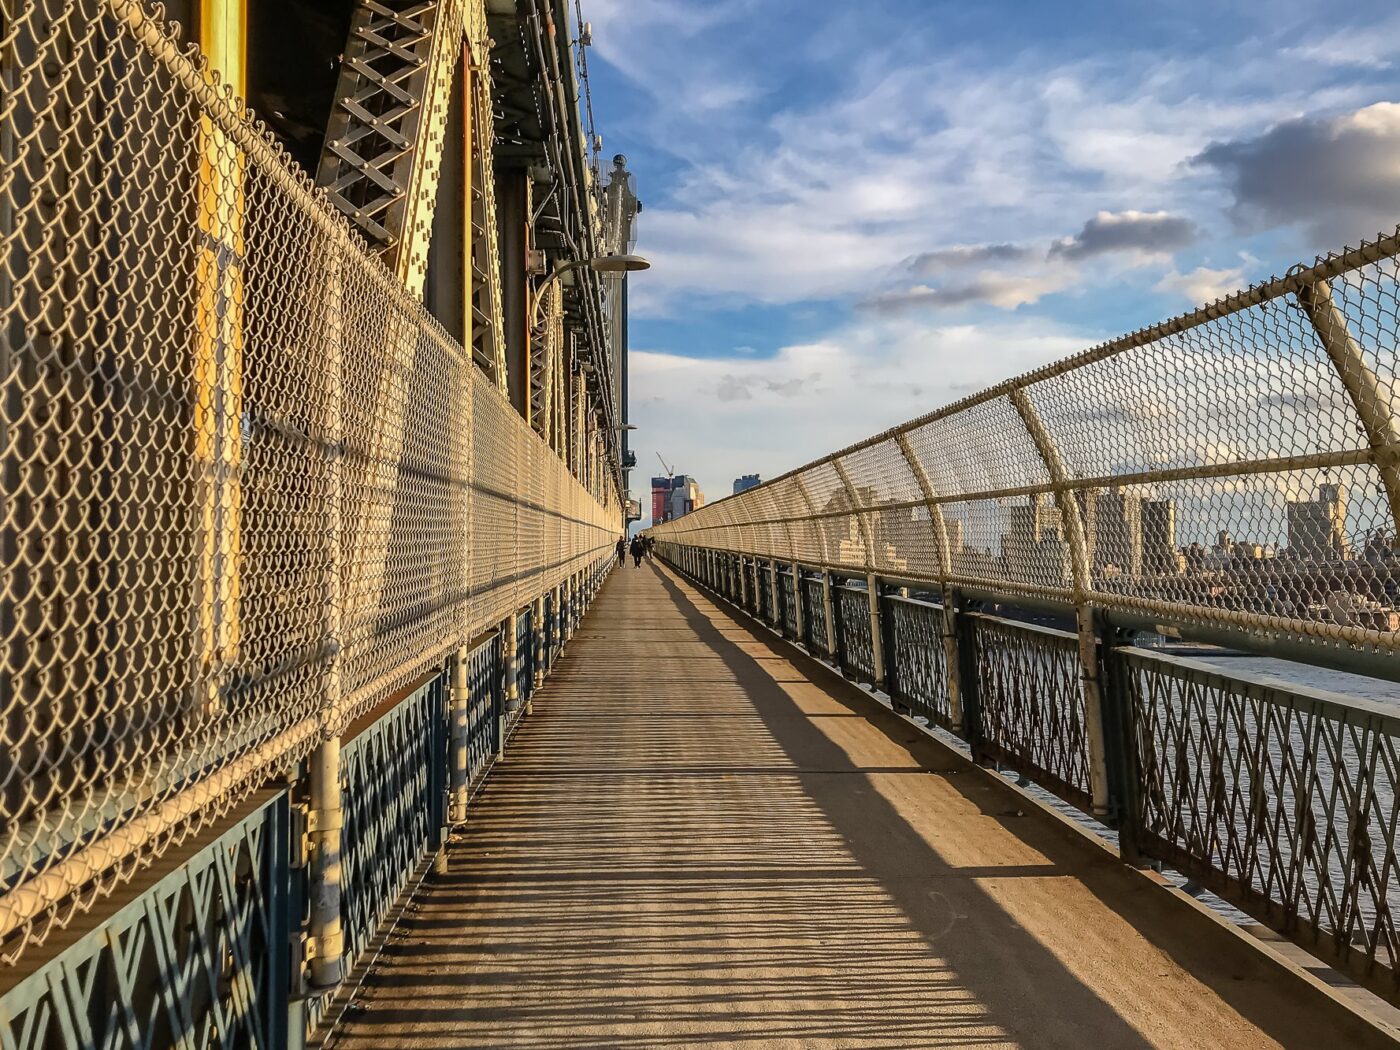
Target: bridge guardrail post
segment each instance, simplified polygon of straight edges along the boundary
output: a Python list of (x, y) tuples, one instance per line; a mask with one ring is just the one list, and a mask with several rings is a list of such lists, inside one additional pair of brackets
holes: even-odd
[(545, 674), (548, 657), (549, 633), (547, 596), (542, 594), (533, 601), (533, 611), (531, 619), (531, 630), (534, 655), (531, 678), (532, 687), (530, 697), (526, 700), (525, 715), (531, 714), (534, 691), (541, 687)]
[(887, 690), (885, 656), (885, 647), (883, 635), (884, 618), (881, 607), (881, 584), (878, 576), (870, 572), (866, 577), (870, 624), (873, 684), (876, 689)]
[(963, 737), (968, 744), (975, 762), (983, 763), (983, 728), (980, 695), (979, 670), (976, 649), (976, 624), (965, 596), (957, 592), (957, 603), (953, 614), (956, 662), (962, 712)]
[(1078, 646), (1085, 724), (1084, 728), (1091, 790), (1093, 815), (1100, 820), (1110, 819), (1112, 801), (1110, 780), (1106, 752), (1105, 711), (1106, 703), (1102, 677), (1102, 658), (1098, 617), (1093, 606), (1080, 602), (1076, 607)]
[(747, 570), (743, 556), (739, 554), (738, 559), (738, 592), (739, 604), (747, 609), (748, 605), (747, 588)]
[(793, 588), (792, 592), (793, 614), (793, 634), (792, 641), (799, 643), (803, 641), (804, 605), (803, 585), (800, 564), (794, 560), (791, 564), (791, 571)]
[(781, 631), (782, 617), (782, 601), (778, 581), (777, 559), (770, 558), (768, 562), (769, 591), (771, 600), (769, 607), (769, 621)]
[(519, 703), (518, 665), (519, 657), (517, 642), (518, 620), (517, 613), (513, 612), (506, 618), (506, 625), (502, 641), (502, 670), (504, 677), (504, 701), (500, 715), (497, 745), (497, 758), (504, 758), (508, 719)]
[(433, 719), (430, 753), (433, 757), (429, 770), (429, 848), (434, 852), (433, 869), (437, 874), (447, 874), (447, 843), (450, 830), (451, 780), (453, 772), (452, 739), (454, 719), (450, 705), (452, 701), (452, 677), (454, 670), (450, 659), (440, 666), (433, 688), (436, 694), (437, 717)]
[(468, 649), (464, 646), (458, 648), (452, 660), (450, 706), (450, 772), (448, 818), (453, 825), (466, 822), (469, 791), (469, 739), (471, 706)]
[(838, 626), (832, 591), (832, 578), (829, 570), (822, 569), (822, 593), (823, 607), (826, 631), (827, 653), (830, 660), (839, 666), (839, 647)]
[(310, 985), (317, 990), (331, 989), (344, 980), (344, 935), (342, 909), (342, 833), (343, 815), (340, 782), (341, 741), (338, 735), (331, 735), (321, 743), (313, 754), (310, 765), (311, 806), (308, 815), (308, 830), (311, 846), (308, 953), (310, 965)]
[(957, 610), (961, 601), (960, 592), (949, 584), (942, 587), (942, 602), (940, 632), (943, 649), (946, 687), (948, 696), (950, 723), (966, 736), (967, 724), (965, 716), (964, 691), (960, 666), (959, 629)]
[(1007, 394), (1046, 469), (1060, 515), (1062, 531), (1069, 554), (1067, 573), (1076, 614), (1081, 692), (1084, 708), (1084, 733), (1086, 741), (1092, 812), (1096, 818), (1105, 819), (1109, 813), (1108, 780), (1104, 746), (1103, 698), (1100, 686), (1098, 643), (1090, 597), (1092, 593), (1091, 562), (1085, 526), (1076, 494), (1072, 489), (1069, 473), (1054, 440), (1025, 388), (1017, 385)]
[(1097, 611), (1094, 618), (1100, 661), (1100, 687), (1104, 702), (1104, 723), (1110, 824), (1118, 830), (1120, 857), (1127, 863), (1140, 867), (1147, 862), (1139, 847), (1138, 796), (1138, 761), (1135, 713), (1128, 677), (1130, 672), (1118, 648), (1118, 643), (1123, 640), (1102, 611)]
[[(883, 593), (880, 597), (881, 607), (881, 642), (883, 657), (884, 687), (891, 700), (893, 709), (899, 714), (912, 714), (912, 708), (902, 699), (898, 684), (898, 669), (901, 656), (894, 636), (895, 618), (892, 612), (884, 607), (886, 597)], [(908, 587), (895, 587), (892, 597), (908, 598)]]

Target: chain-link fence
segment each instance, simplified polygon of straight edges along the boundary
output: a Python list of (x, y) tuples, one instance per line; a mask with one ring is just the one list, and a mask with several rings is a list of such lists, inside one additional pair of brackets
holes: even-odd
[(0, 603), (4, 672), (0, 679), (0, 935), (8, 958), (176, 842), (205, 826), (386, 696), (411, 684), (490, 625), (588, 565), (617, 539), (622, 517), (615, 492), (595, 499), (524, 423), (463, 350), (364, 248), (276, 144), (142, 5), (124, 0), (0, 0), (0, 539), (5, 573)]
[(1400, 237), (1391, 235), (1254, 287), (1183, 317), (1133, 334), (1007, 382), (655, 529), (657, 539), (890, 577), (970, 586), (1127, 611), (1167, 622), (1259, 631), (1327, 644), (1393, 651), (1400, 640), (1400, 558), (1395, 521), (1400, 507), (1397, 253)]
[[(1172, 635), (1400, 679), (1400, 521), (1397, 234), (1326, 259), (1177, 319), (1020, 377), (654, 529), (664, 557), (833, 661), (847, 676), (885, 688), (898, 708), (962, 735), (978, 758), (1004, 765), (1117, 828), (1124, 855), (1164, 860), (1388, 997), (1400, 995), (1397, 762), (1400, 722), (1387, 707), (1197, 665), (1168, 648), (1140, 649), (1132, 643)], [(775, 582), (816, 572), (820, 579), (798, 592)]]

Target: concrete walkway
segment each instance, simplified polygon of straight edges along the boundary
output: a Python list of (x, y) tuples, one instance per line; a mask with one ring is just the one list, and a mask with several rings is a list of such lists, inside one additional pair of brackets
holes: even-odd
[(1393, 1045), (1233, 933), (1134, 871), (816, 664), (739, 623), (698, 590), (657, 566), (614, 573), (450, 850), (450, 875), (435, 877), (399, 930), (332, 1045), (340, 1050), (525, 1046), (571, 1048), (742, 1046), (785, 1047), (1300, 1047)]

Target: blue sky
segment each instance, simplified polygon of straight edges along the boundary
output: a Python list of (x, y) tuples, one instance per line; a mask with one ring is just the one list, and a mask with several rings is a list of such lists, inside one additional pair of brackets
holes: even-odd
[(632, 411), (639, 462), (632, 489), (644, 498), (659, 452), (716, 500), (740, 472), (776, 473), (1018, 372), (1171, 315), (1400, 222), (1400, 12), (1393, 3), (1237, 2), (1118, 3), (721, 0), (583, 0), (595, 43), (589, 55), (594, 104), (607, 155), (626, 153), (644, 203), (638, 248), (655, 266), (632, 280)]

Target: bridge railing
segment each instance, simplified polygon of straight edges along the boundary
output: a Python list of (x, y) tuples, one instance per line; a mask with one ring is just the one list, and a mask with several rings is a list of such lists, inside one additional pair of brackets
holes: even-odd
[(652, 530), (666, 557), (902, 706), (964, 736), (981, 758), (1006, 764), (1121, 830), (1124, 852), (1169, 861), (1269, 923), (1305, 941), (1393, 997), (1400, 947), (1391, 912), (1400, 906), (1397, 710), (1333, 697), (1304, 688), (1231, 674), (1132, 643), (1146, 634), (1160, 644), (1183, 639), (1400, 680), (1400, 486), (1399, 235), (1317, 261), (1188, 314), (996, 386)]
[[(559, 636), (543, 632), (565, 610), (575, 617), (622, 526), (616, 492), (589, 492), (526, 424), (462, 349), (349, 230), (344, 220), (194, 54), (173, 43), (146, 5), (128, 0), (11, 0), (0, 16), (0, 661), (0, 956), (11, 963), (176, 846), (220, 825), (269, 783), (314, 781), (310, 837), (321, 889), (338, 884), (341, 770), (359, 786), (386, 775), (407, 793), (412, 785), (350, 737), (439, 674), (461, 675), (441, 687), (465, 697), (488, 663), (510, 677), (496, 700), (447, 705), (462, 740), (450, 776), (455, 807), (509, 729), (481, 706), (498, 702), (509, 724), (520, 707), (516, 646), (528, 647), (537, 677)], [(311, 943), (339, 965), (335, 902), (322, 893), (312, 905), (323, 927)], [(426, 707), (398, 717), (404, 733), (431, 723)], [(495, 658), (472, 646), (488, 634)]]

